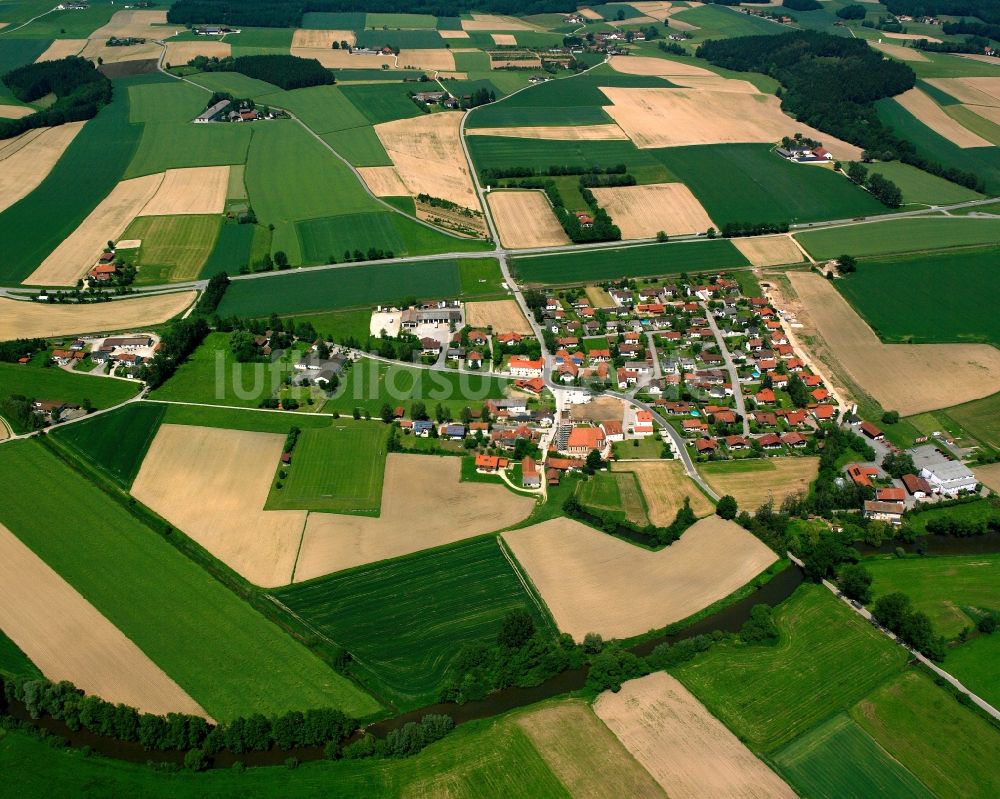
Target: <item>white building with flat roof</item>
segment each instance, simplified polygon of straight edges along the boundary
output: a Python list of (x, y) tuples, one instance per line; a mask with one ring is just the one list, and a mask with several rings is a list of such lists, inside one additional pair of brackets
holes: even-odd
[(944, 460), (925, 464), (920, 472), (920, 476), (927, 480), (933, 490), (938, 493), (951, 496), (957, 495), (962, 492), (969, 492), (974, 491), (977, 484), (977, 480), (972, 472), (963, 464), (957, 461)]

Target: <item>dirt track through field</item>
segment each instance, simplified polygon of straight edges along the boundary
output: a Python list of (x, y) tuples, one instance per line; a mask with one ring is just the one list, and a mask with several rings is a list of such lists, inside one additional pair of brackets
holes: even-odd
[(681, 464), (677, 461), (647, 462), (634, 462), (620, 461), (616, 466), (616, 471), (629, 471), (635, 473), (646, 501), (649, 517), (652, 523), (658, 526), (667, 526), (673, 522), (685, 499), (690, 500), (690, 507), (697, 516), (702, 517), (712, 513), (715, 507), (686, 474)]
[(691, 145), (729, 143), (769, 143), (777, 141), (791, 129), (823, 142), (824, 146), (838, 158), (844, 160), (858, 160), (861, 156), (861, 149), (795, 121), (780, 109), (780, 99), (769, 95), (694, 89), (662, 89), (601, 87), (602, 91), (614, 105), (603, 108), (640, 148), (652, 148)]
[(382, 166), (380, 167), (359, 167), (358, 171), (371, 192), (379, 197), (402, 196), (409, 196), (409, 190), (400, 177), (394, 166)]
[(515, 332), (526, 334), (531, 334), (531, 329), (516, 301), (512, 300), (466, 302), (466, 322), (470, 327), (481, 328), (492, 326), (494, 333)]
[(895, 97), (896, 102), (927, 126), (960, 148), (993, 147), (992, 143), (966, 128), (951, 117), (927, 95), (918, 88), (913, 88)]
[(121, 330), (161, 323), (182, 312), (195, 300), (196, 291), (175, 293), (119, 300), (105, 303), (48, 305), (43, 303), (17, 301), (0, 297), (0, 340), (10, 340), (20, 337), (29, 338)]
[(621, 231), (623, 239), (653, 238), (661, 230), (670, 235), (688, 234), (704, 231), (715, 224), (687, 186), (681, 183), (664, 183), (633, 186), (591, 189), (599, 205), (604, 208)]
[(574, 699), (548, 705), (515, 717), (515, 723), (525, 732), (549, 767), (574, 799), (603, 799), (607, 797), (644, 798), (665, 797), (663, 792), (648, 772), (643, 768), (585, 702)]
[(173, 66), (185, 65), (191, 60), (199, 56), (225, 58), (232, 54), (232, 45), (226, 42), (205, 40), (207, 41), (167, 41), (164, 62)]
[(5, 142), (0, 152), (0, 213), (30, 193), (42, 182), (82, 128), (85, 121), (67, 123), (53, 128), (42, 128), (29, 131), (16, 139)]
[(112, 703), (122, 703), (156, 715), (176, 712), (206, 716), (205, 711), (129, 639), (68, 583), (6, 528), (0, 524), (0, 627), (52, 681), (68, 680), (91, 695), (96, 695)]
[(323, 30), (313, 29), (296, 29), (293, 36), (291, 48), (321, 49), (325, 50), (332, 49), (333, 42), (341, 43), (345, 41), (352, 46), (356, 43), (356, 35), (354, 31), (341, 29), (327, 29)]
[(107, 241), (119, 239), (129, 224), (155, 194), (162, 181), (163, 172), (120, 182), (111, 192), (83, 221), (41, 264), (22, 284), (31, 285), (73, 286), (95, 264)]
[(718, 494), (734, 496), (741, 510), (755, 512), (768, 498), (773, 498), (775, 508), (779, 507), (786, 497), (797, 493), (806, 494), (810, 483), (814, 480), (818, 472), (819, 458), (802, 456), (773, 458), (753, 462), (768, 468), (751, 471), (726, 468), (729, 463), (739, 467), (741, 462), (727, 461), (702, 470), (702, 476)]
[(230, 170), (229, 166), (204, 167), (172, 169), (165, 172), (161, 183), (155, 194), (137, 216), (160, 216), (190, 214), (220, 214), (224, 211), (228, 187)]
[(381, 514), (378, 518), (317, 513), (309, 515), (294, 577), (297, 582), (349, 568), (404, 555), (508, 527), (526, 517), (534, 506), (534, 499), (515, 495), (501, 485), (459, 481), (461, 465), (459, 458), (390, 453), (386, 462)]
[(743, 799), (795, 799), (796, 794), (717, 719), (675, 678), (664, 672), (655, 672), (642, 678), (625, 682), (619, 692), (604, 691), (597, 699), (593, 709), (628, 750), (647, 770), (672, 799), (702, 799), (706, 797), (729, 797)]
[(850, 378), (885, 407), (897, 410), (904, 416), (952, 406), (1000, 392), (1000, 350), (986, 344), (884, 344), (850, 305), (828, 281), (813, 273), (788, 272), (788, 278), (810, 322), (823, 338), (833, 358)]
[(723, 598), (752, 579), (778, 558), (760, 541), (735, 524), (713, 515), (701, 520), (686, 531), (678, 541), (660, 551), (653, 553), (567, 518), (558, 518), (502, 535), (544, 599), (560, 630), (569, 633), (579, 642), (587, 632), (598, 632), (606, 638), (627, 638), (679, 621)]
[(505, 247), (518, 248), (548, 246), (570, 244), (569, 239), (555, 215), (553, 210), (544, 194), (539, 191), (494, 191), (486, 196), (502, 243)]
[(465, 130), (467, 135), (493, 136), (534, 139), (566, 141), (625, 140), (629, 138), (617, 124), (601, 124), (599, 125), (569, 126), (498, 127), (477, 128)]
[(164, 424), (159, 429), (131, 489), (132, 495), (162, 516), (252, 583), (264, 587), (275, 587), (289, 583), (306, 519), (305, 511), (263, 511), (285, 439), (284, 435), (182, 425)]
[(35, 63), (39, 63), (45, 61), (60, 60), (67, 57), (79, 54), (86, 45), (88, 40), (84, 39), (59, 39), (52, 42), (52, 44), (36, 59)]
[(403, 119), (375, 125), (374, 129), (404, 183), (414, 197), (421, 193), (448, 200), (464, 207), (481, 211), (480, 206), (460, 141), (461, 113), (438, 113), (416, 118)]
[(784, 235), (736, 238), (730, 239), (735, 247), (755, 266), (768, 266), (798, 263), (804, 260), (803, 255), (790, 236)]

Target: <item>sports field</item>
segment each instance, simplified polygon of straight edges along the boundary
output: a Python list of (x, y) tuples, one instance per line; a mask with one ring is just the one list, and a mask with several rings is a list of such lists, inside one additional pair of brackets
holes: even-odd
[(577, 497), (581, 504), (590, 509), (600, 512), (609, 512), (613, 514), (620, 514), (626, 519), (642, 526), (648, 523), (645, 501), (636, 476), (629, 472), (599, 472), (586, 481), (578, 484)]
[(166, 410), (166, 406), (149, 403), (133, 403), (122, 408), (74, 424), (56, 428), (52, 434), (57, 440), (66, 444), (89, 466), (94, 468), (125, 488), (130, 486), (155, 435)]
[(734, 460), (713, 463), (699, 464), (699, 470), (713, 489), (721, 495), (729, 494), (735, 498), (740, 508), (752, 513), (769, 499), (773, 499), (775, 507), (779, 507), (786, 497), (796, 494), (806, 494), (810, 484), (817, 476), (819, 459), (814, 457), (783, 457), (777, 458)]
[[(17, 442), (0, 447), (0, 474), (11, 492), (0, 509), (0, 521), (41, 557), (218, 720), (255, 712), (275, 714), (292, 709), (331, 706), (359, 715), (376, 712), (379, 704), (323, 664), (318, 658), (282, 632), (93, 485), (83, 480), (36, 442)], [(60, 503), (39, 501), (51, 485), (59, 485)], [(113, 569), (115, 580), (106, 579)]]
[(1000, 248), (958, 251), (947, 255), (927, 255), (878, 261), (865, 261), (859, 270), (845, 279), (835, 281), (835, 285), (885, 342), (919, 343), (980, 341), (1000, 347), (1000, 319), (989, 303), (982, 303), (982, 296), (1000, 296), (1000, 276), (996, 268), (1000, 254)]
[(596, 249), (550, 255), (517, 257), (512, 260), (516, 274), (526, 283), (559, 285), (579, 282), (692, 272), (729, 269), (748, 265), (749, 261), (727, 240), (718, 239), (700, 241), (645, 245), (625, 248)]
[[(368, 423), (335, 421), (330, 427), (302, 431), (295, 448), (290, 466), (277, 465), (279, 474), (271, 488), (265, 508), (269, 510), (304, 510), (377, 515), (381, 504), (382, 486), (389, 427), (377, 422)], [(280, 473), (287, 473), (287, 479), (280, 478)], [(283, 483), (283, 488), (277, 489), (277, 482)]]
[[(1000, 793), (1000, 780), (992, 754), (1000, 745), (1000, 732), (979, 715), (961, 705), (946, 691), (934, 685), (930, 677), (916, 671), (908, 671), (876, 689), (849, 711), (855, 722), (938, 796), (962, 797), (988, 799)], [(952, 656), (949, 656), (948, 669), (952, 670)]]
[(730, 223), (797, 223), (875, 215), (886, 212), (886, 208), (865, 191), (831, 170), (813, 165), (794, 164), (778, 156), (765, 144), (729, 144), (668, 148), (655, 151), (656, 156), (691, 189), (709, 216), (720, 226)]
[(676, 669), (673, 673), (721, 720), (756, 752), (768, 752), (779, 748), (839, 710), (847, 709), (888, 677), (901, 671), (907, 659), (906, 651), (883, 636), (821, 586), (804, 585), (774, 612), (782, 638), (776, 646), (720, 645)]
[(874, 598), (897, 591), (905, 592), (913, 600), (914, 608), (924, 612), (930, 617), (936, 632), (952, 639), (966, 626), (973, 626), (976, 619), (962, 610), (967, 607), (982, 609), (1000, 609), (1000, 555), (977, 555), (972, 556), (928, 557), (917, 559), (882, 558), (869, 560), (865, 564), (875, 578), (872, 587)]
[(818, 799), (840, 799), (847, 796), (878, 796), (887, 799), (932, 799), (935, 795), (873, 741), (871, 737), (846, 714), (841, 713), (801, 736), (773, 756), (778, 767), (800, 794)]
[(492, 536), (317, 579), (275, 592), (278, 599), (323, 634), (354, 653), (355, 666), (379, 691), (388, 690), (392, 699), (406, 707), (418, 707), (423, 703), (435, 701), (447, 672), (464, 643), (489, 642), (497, 635), (503, 615), (516, 607), (531, 611), (540, 627), (546, 624)]
[(192, 280), (198, 277), (214, 249), (221, 227), (221, 216), (207, 215), (182, 215), (178, 216), (144, 216), (137, 219), (124, 232), (124, 239), (137, 239), (143, 242), (139, 251), (137, 283), (148, 284)]

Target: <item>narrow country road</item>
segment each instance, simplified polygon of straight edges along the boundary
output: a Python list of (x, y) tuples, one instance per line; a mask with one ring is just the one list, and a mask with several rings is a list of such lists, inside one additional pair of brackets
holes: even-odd
[(701, 304), (705, 311), (707, 322), (712, 331), (730, 377), (736, 409), (742, 418), (742, 428), (744, 436), (750, 436), (750, 426), (746, 410), (742, 389), (740, 383), (737, 369), (723, 336), (707, 303), (703, 301)]

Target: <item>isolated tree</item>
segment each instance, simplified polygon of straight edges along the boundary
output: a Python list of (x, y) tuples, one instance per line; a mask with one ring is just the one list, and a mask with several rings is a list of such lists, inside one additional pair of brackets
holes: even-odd
[(287, 269), (289, 262), (287, 255), (284, 251), (280, 250), (274, 253), (274, 261), (279, 269)]
[(596, 471), (602, 468), (604, 464), (599, 451), (593, 448), (587, 455), (585, 466), (585, 470), (588, 474), (592, 474)]
[(426, 409), (425, 403), (421, 401), (414, 401), (411, 406), (411, 416), (413, 420), (428, 420), (428, 415)]
[(356, 407), (353, 410), (353, 418), (356, 420), (360, 420), (361, 416), (361, 412), (360, 408)]
[(881, 417), (881, 423), (888, 425), (894, 425), (898, 423), (900, 418), (900, 415), (898, 411), (890, 410), (892, 411), (885, 411)]
[(844, 254), (838, 257), (836, 260), (839, 272), (843, 274), (847, 274), (855, 272), (857, 268), (857, 260), (852, 256)]
[(871, 601), (872, 595), (871, 589), (872, 575), (868, 569), (861, 564), (845, 564), (840, 571), (840, 586), (846, 596), (865, 604)]
[(511, 611), (504, 617), (497, 639), (498, 645), (507, 649), (520, 649), (534, 635), (535, 629), (534, 621), (531, 615), (527, 610), (519, 608)]
[(866, 167), (861, 163), (853, 161), (848, 164), (847, 173), (848, 178), (853, 182), (860, 185), (864, 183), (867, 177), (868, 171)]
[(384, 403), (380, 411), (380, 416), (383, 422), (387, 424), (391, 423), (393, 419), (393, 409), (388, 403)]
[(590, 632), (585, 635), (583, 642), (583, 648), (585, 653), (590, 654), (597, 654), (602, 651), (604, 644), (602, 636), (598, 633), (594, 632)]
[(724, 495), (719, 501), (716, 508), (716, 514), (724, 519), (731, 520), (735, 518), (738, 512), (738, 505), (736, 499), (730, 495)]

